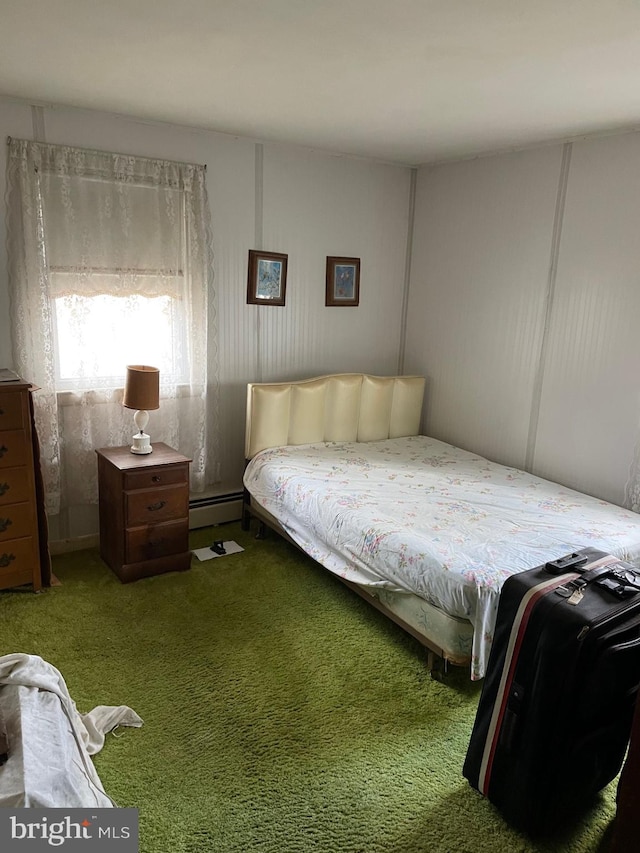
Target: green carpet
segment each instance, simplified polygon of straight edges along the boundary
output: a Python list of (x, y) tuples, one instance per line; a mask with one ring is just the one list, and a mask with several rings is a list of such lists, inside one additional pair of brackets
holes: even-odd
[(39, 655), (60, 669), (81, 713), (99, 704), (130, 705), (145, 720), (142, 729), (119, 729), (93, 761), (106, 789), (119, 805), (139, 808), (141, 853), (456, 853), (559, 851), (566, 853), (602, 850), (615, 805), (615, 784), (610, 785), (580, 824), (555, 841), (535, 844), (508, 828), (489, 803), (472, 790), (460, 773), (480, 691), (459, 669), (443, 685), (429, 677), (419, 645), (329, 575), (273, 534), (263, 543), (233, 524), (192, 533), (192, 548), (202, 547), (219, 538), (236, 540), (246, 551), (202, 563), (194, 558), (191, 570), (122, 585), (92, 550), (54, 558), (54, 571), (62, 582), (39, 596), (25, 590), (0, 592), (0, 648), (2, 653), (25, 652)]

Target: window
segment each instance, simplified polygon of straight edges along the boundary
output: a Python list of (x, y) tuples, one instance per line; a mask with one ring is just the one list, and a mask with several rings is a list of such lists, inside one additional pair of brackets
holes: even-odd
[(184, 192), (174, 186), (157, 186), (140, 178), (106, 180), (91, 172), (80, 175), (50, 175), (43, 185), (43, 209), (46, 232), (55, 357), (56, 390), (121, 387), (126, 363), (151, 363), (159, 368), (164, 383), (181, 383), (188, 379), (186, 319), (184, 285), (185, 245)]
[(137, 294), (127, 296), (71, 294), (52, 298), (52, 312), (54, 323), (56, 390), (90, 389), (98, 387), (117, 388), (122, 386), (125, 365), (147, 363), (159, 368), (164, 383), (181, 384), (188, 381), (186, 350), (186, 318), (183, 304), (180, 299), (166, 295), (149, 297)]
[[(48, 511), (55, 515), (63, 508), (97, 501), (96, 447), (130, 444), (131, 420), (121, 401), (126, 364), (149, 364), (160, 368), (161, 406), (153, 415), (153, 439), (165, 442), (191, 458), (191, 489), (197, 493), (207, 485), (206, 393), (216, 379), (207, 373), (207, 304), (211, 283), (210, 224), (205, 167), (10, 139), (7, 178), (9, 273), (15, 368), (41, 390), (33, 397)], [(72, 390), (61, 407), (58, 393)]]

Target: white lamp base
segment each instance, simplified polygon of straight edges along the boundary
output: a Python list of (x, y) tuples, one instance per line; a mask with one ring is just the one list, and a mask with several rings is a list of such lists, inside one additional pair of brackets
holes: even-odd
[(144, 433), (133, 435), (133, 443), (130, 449), (132, 453), (142, 455), (151, 453), (153, 449), (150, 443), (150, 436)]
[(149, 418), (148, 412), (144, 410), (137, 410), (134, 415), (134, 421), (138, 429), (138, 433), (133, 436), (133, 443), (130, 449), (132, 453), (140, 455), (145, 455), (152, 452), (152, 447), (150, 443), (150, 436), (143, 431), (148, 422)]

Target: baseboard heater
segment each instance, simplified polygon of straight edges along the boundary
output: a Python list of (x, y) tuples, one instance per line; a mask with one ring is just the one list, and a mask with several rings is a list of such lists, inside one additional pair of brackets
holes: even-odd
[(242, 515), (243, 491), (198, 498), (194, 498), (189, 501), (189, 528), (193, 529), (227, 522), (240, 520)]

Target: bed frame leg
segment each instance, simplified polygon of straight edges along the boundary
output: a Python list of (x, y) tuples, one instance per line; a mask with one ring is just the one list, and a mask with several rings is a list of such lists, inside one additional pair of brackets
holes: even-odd
[(449, 673), (450, 669), (450, 665), (448, 660), (432, 651), (428, 651), (427, 656), (427, 664), (431, 677), (436, 680), (442, 681)]
[(255, 537), (258, 540), (262, 540), (266, 539), (266, 526), (264, 522), (259, 522), (259, 527)]
[(241, 529), (246, 532), (250, 530), (251, 517), (250, 506), (250, 495), (245, 487), (243, 490), (243, 505), (241, 519)]

